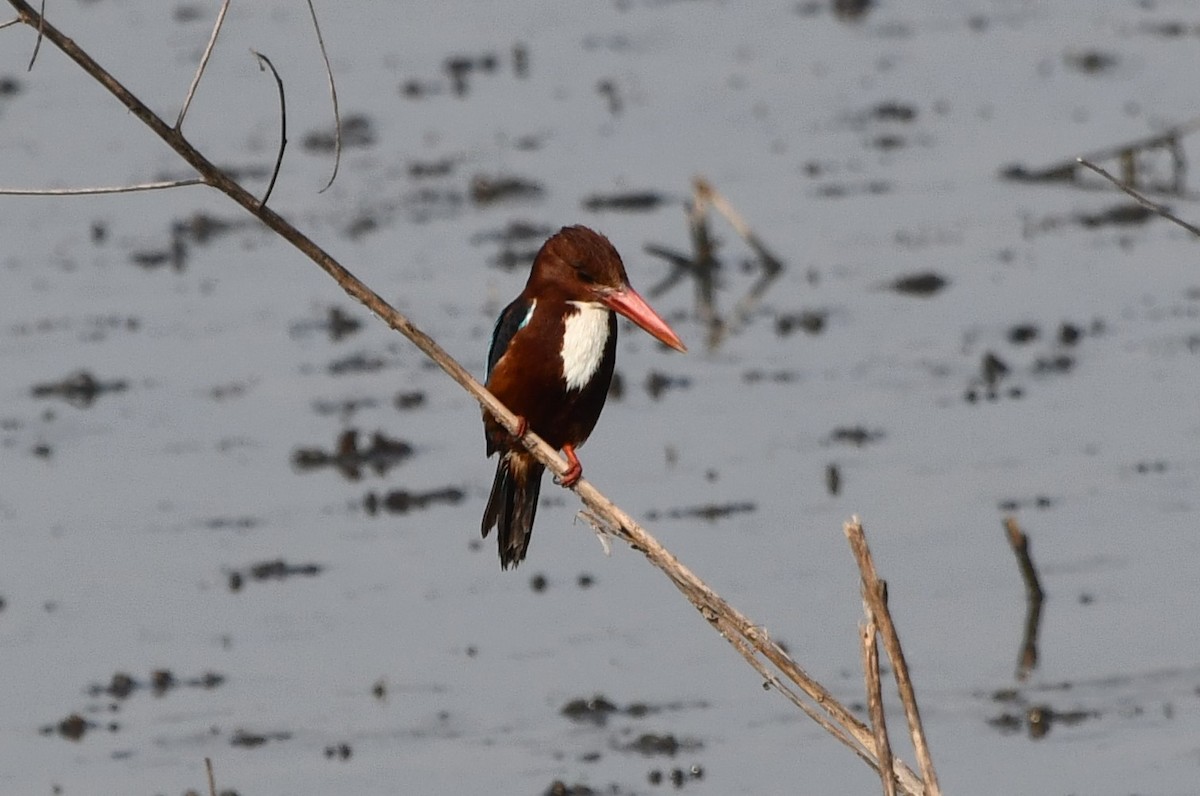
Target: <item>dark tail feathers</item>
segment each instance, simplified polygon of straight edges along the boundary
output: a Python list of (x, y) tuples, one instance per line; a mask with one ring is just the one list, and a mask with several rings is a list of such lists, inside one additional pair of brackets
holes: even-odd
[(482, 520), (482, 535), (486, 538), (493, 527), (498, 527), (498, 546), (502, 569), (515, 568), (526, 556), (536, 513), (544, 465), (523, 452), (510, 451), (501, 454), (487, 506)]

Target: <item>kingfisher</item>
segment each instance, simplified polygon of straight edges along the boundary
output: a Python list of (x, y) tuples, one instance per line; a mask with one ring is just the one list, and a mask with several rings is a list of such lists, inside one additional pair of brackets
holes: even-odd
[(583, 470), (575, 450), (587, 440), (602, 412), (614, 371), (617, 337), (617, 312), (669, 347), (682, 352), (687, 351), (680, 338), (630, 285), (621, 257), (607, 238), (585, 226), (568, 226), (549, 238), (537, 253), (525, 289), (500, 315), (494, 328), (487, 360), (486, 387), (520, 419), (515, 437), (485, 410), (483, 419), (488, 457), (499, 451), (500, 456), (481, 527), (484, 539), (496, 527), (501, 568), (516, 567), (526, 556), (535, 517), (544, 467), (519, 441), (530, 430), (566, 456), (569, 467), (558, 483), (569, 487), (578, 481)]

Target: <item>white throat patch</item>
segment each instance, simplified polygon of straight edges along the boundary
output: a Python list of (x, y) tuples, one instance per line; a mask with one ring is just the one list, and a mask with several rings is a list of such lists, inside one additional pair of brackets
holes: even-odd
[(565, 332), (561, 353), (564, 377), (568, 391), (582, 389), (593, 377), (599, 368), (609, 336), (609, 319), (612, 312), (601, 303), (572, 301), (568, 303), (578, 308), (578, 312), (568, 316), (565, 321)]

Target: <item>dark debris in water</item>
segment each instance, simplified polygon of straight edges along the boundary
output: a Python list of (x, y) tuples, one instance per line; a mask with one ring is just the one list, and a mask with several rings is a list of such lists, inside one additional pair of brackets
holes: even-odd
[(569, 701), (559, 710), (562, 715), (574, 722), (582, 724), (589, 724), (600, 727), (606, 725), (610, 718), (621, 716), (638, 719), (663, 712), (708, 707), (707, 703), (701, 702), (689, 703), (675, 702), (656, 704), (641, 702), (632, 702), (622, 707), (600, 693), (588, 698), (576, 698)]
[(543, 241), (552, 234), (554, 230), (551, 226), (530, 221), (512, 220), (502, 229), (479, 232), (471, 236), (470, 242), (474, 245), (480, 245), (484, 243), (498, 242), (504, 244), (524, 243), (533, 246), (540, 246)]
[(1071, 52), (1064, 54), (1063, 60), (1068, 67), (1085, 74), (1094, 75), (1106, 72), (1114, 68), (1119, 62), (1119, 58), (1115, 54), (1093, 49), (1089, 49), (1078, 52)]
[(426, 396), (424, 392), (413, 390), (398, 392), (393, 401), (394, 406), (399, 410), (406, 411), (422, 407), (426, 402)]
[(362, 325), (361, 320), (349, 314), (339, 306), (333, 306), (326, 311), (325, 317), (319, 320), (304, 320), (292, 324), (290, 332), (293, 337), (299, 337), (314, 332), (322, 332), (327, 333), (333, 342), (339, 342), (359, 331)]
[(1086, 328), (1082, 325), (1067, 321), (1061, 323), (1053, 335), (1044, 335), (1038, 323), (1024, 322), (1010, 326), (1005, 336), (1005, 342), (1015, 347), (1028, 347), (1040, 341), (1048, 349), (1036, 354), (1022, 366), (1013, 363), (1016, 353), (1002, 355), (993, 350), (983, 352), (977, 372), (971, 377), (963, 396), (967, 403), (994, 402), (1002, 398), (1017, 399), (1024, 397), (1026, 390), (1025, 379), (1067, 375), (1073, 371), (1077, 363), (1077, 354), (1063, 349), (1073, 349), (1085, 335), (1098, 335), (1103, 333), (1106, 324), (1097, 319)]
[(538, 199), (543, 193), (542, 185), (534, 181), (509, 175), (489, 176), (480, 174), (472, 178), (470, 185), (470, 197), (476, 205), (483, 206), (505, 201)]
[[(600, 793), (594, 790), (589, 786), (582, 784), (569, 785), (561, 780), (554, 780), (543, 793), (543, 796), (600, 796)], [(615, 793), (615, 791), (609, 791), (609, 793)]]
[(648, 374), (645, 381), (645, 390), (652, 399), (659, 400), (666, 391), (674, 389), (685, 389), (691, 386), (691, 380), (685, 376), (672, 376), (655, 370)]
[(677, 789), (682, 788), (687, 782), (703, 780), (705, 772), (704, 767), (696, 763), (685, 769), (676, 767), (669, 770), (653, 769), (647, 774), (647, 780), (651, 785), (658, 786), (668, 782)]
[(312, 577), (322, 573), (323, 567), (319, 564), (314, 563), (300, 564), (290, 564), (281, 558), (255, 563), (243, 569), (231, 570), (228, 576), (229, 589), (234, 592), (239, 592), (246, 580), (262, 581), (271, 580), (283, 580), (297, 576)]
[(312, 406), (314, 412), (319, 415), (326, 416), (335, 416), (345, 419), (349, 418), (359, 411), (373, 408), (378, 405), (376, 399), (368, 397), (357, 397), (342, 399), (322, 399), (314, 400)]
[(258, 518), (246, 515), (239, 516), (219, 516), (207, 518), (200, 523), (203, 528), (213, 530), (230, 530), (243, 531), (250, 530), (258, 526), (260, 522)]
[[(370, 118), (364, 114), (349, 114), (342, 117), (341, 132), (341, 145), (344, 150), (369, 147), (375, 143), (376, 135)], [(334, 129), (308, 132), (303, 138), (302, 147), (309, 152), (320, 153), (332, 153), (336, 147), (336, 137)]]
[(360, 352), (332, 361), (328, 366), (329, 373), (334, 376), (342, 376), (352, 374), (375, 372), (385, 367), (386, 361), (380, 356)]
[(335, 760), (344, 762), (350, 759), (352, 755), (352, 749), (349, 743), (343, 742), (327, 745), (324, 750), (324, 755), (326, 759)]
[(829, 443), (849, 444), (858, 447), (863, 447), (868, 444), (879, 442), (885, 437), (885, 433), (878, 429), (869, 429), (864, 426), (849, 426), (837, 427), (829, 434)]
[(364, 499), (364, 510), (372, 516), (385, 511), (392, 514), (402, 514), (425, 509), (438, 504), (455, 505), (465, 499), (464, 491), (456, 487), (449, 486), (420, 493), (401, 489), (388, 491), (381, 495), (371, 492)]
[(415, 179), (425, 179), (451, 176), (457, 161), (454, 157), (442, 157), (431, 160), (415, 160), (408, 163), (407, 170), (409, 177)]
[(1158, 214), (1140, 204), (1129, 202), (1123, 202), (1094, 213), (1081, 213), (1076, 215), (1076, 221), (1085, 228), (1094, 228), (1108, 226), (1139, 225), (1148, 222)]
[(266, 732), (254, 732), (242, 729), (238, 729), (229, 741), (232, 746), (250, 749), (260, 747), (271, 741), (285, 741), (291, 739), (292, 733), (286, 731)]
[(21, 84), (17, 78), (8, 75), (0, 76), (0, 97), (10, 97), (15, 96), (20, 93), (22, 89)]
[(797, 371), (789, 370), (764, 371), (756, 369), (752, 369), (742, 373), (742, 380), (748, 384), (754, 384), (767, 382), (776, 383), (791, 383), (800, 380), (800, 375)]
[(817, 187), (814, 191), (814, 195), (819, 198), (838, 199), (861, 194), (874, 195), (882, 195), (890, 193), (893, 188), (893, 184), (886, 180), (870, 180), (856, 184), (847, 182), (825, 183)]
[(757, 510), (757, 504), (751, 501), (742, 502), (712, 503), (695, 506), (671, 509), (664, 511), (652, 510), (647, 513), (648, 520), (653, 521), (660, 519), (688, 519), (695, 518), (714, 521), (738, 514), (753, 512)]
[(1007, 498), (1003, 499), (998, 502), (998, 508), (1001, 512), (1012, 513), (1024, 509), (1028, 509), (1045, 510), (1053, 507), (1055, 499), (1045, 495), (1037, 495), (1029, 498)]
[[(442, 61), (441, 71), (449, 82), (451, 94), (462, 100), (470, 94), (474, 79), (479, 75), (490, 76), (497, 75), (505, 64), (505, 57), (493, 50), (475, 53), (457, 53), (445, 56)], [(420, 99), (445, 93), (445, 84), (435, 79), (411, 78), (401, 85), (401, 94), (410, 99)], [(530, 57), (528, 48), (524, 43), (516, 42), (509, 49), (508, 60), (513, 76), (519, 80), (528, 77), (530, 66)]]
[(114, 733), (120, 730), (120, 725), (114, 721), (103, 723), (86, 718), (85, 715), (112, 714), (119, 710), (119, 704), (140, 691), (148, 691), (157, 697), (161, 697), (178, 688), (192, 688), (210, 690), (224, 683), (226, 676), (208, 671), (196, 677), (180, 678), (168, 669), (154, 669), (146, 680), (140, 680), (125, 672), (115, 672), (107, 682), (90, 684), (85, 690), (89, 697), (116, 700), (104, 705), (93, 705), (83, 711), (74, 712), (57, 722), (39, 727), (40, 734), (48, 736), (55, 735), (74, 741), (80, 741), (86, 733), (100, 728)]
[(1014, 734), (1025, 730), (1031, 739), (1039, 740), (1047, 736), (1054, 726), (1074, 726), (1088, 720), (1102, 718), (1100, 711), (1080, 710), (1059, 711), (1045, 704), (1029, 705), (1020, 713), (1007, 711), (987, 719), (987, 724), (1003, 734)]
[(88, 731), (97, 727), (96, 723), (90, 722), (78, 713), (73, 713), (55, 723), (42, 726), (39, 731), (41, 735), (58, 735), (68, 740), (79, 742)]
[(204, 245), (219, 237), (248, 226), (250, 222), (237, 219), (231, 220), (221, 219), (200, 211), (191, 216), (173, 221), (170, 227), (167, 241), (159, 246), (131, 252), (129, 257), (133, 263), (147, 269), (152, 269), (168, 265), (178, 271), (183, 270), (189, 257), (189, 250), (192, 245)]
[[(1077, 225), (1083, 228), (1092, 230), (1113, 227), (1119, 228), (1144, 225), (1155, 218), (1156, 213), (1134, 202), (1120, 202), (1102, 209), (1094, 211), (1076, 213), (1072, 215), (1048, 215), (1036, 218), (1028, 217), (1023, 220), (1023, 236), (1028, 239), (1038, 234), (1055, 231), (1070, 225)], [(1031, 181), (1049, 181), (1060, 178), (1056, 170), (1043, 178), (1036, 173), (1028, 173), (1018, 166), (1011, 166), (1002, 175), (1009, 179)], [(1065, 180), (1074, 177), (1060, 177)]]
[(214, 672), (206, 672), (195, 677), (181, 678), (168, 669), (154, 669), (147, 680), (139, 680), (125, 672), (115, 672), (107, 683), (94, 683), (87, 686), (86, 693), (92, 697), (108, 696), (122, 701), (138, 691), (148, 690), (155, 696), (160, 697), (177, 688), (190, 688), (204, 690), (211, 690), (225, 683), (225, 676)]
[(572, 699), (561, 708), (560, 713), (569, 719), (578, 723), (588, 723), (598, 726), (604, 726), (610, 717), (616, 714), (620, 714), (625, 711), (603, 695), (598, 694), (590, 698), (580, 698)]
[(37, 398), (58, 397), (77, 407), (85, 408), (93, 404), (97, 397), (105, 393), (126, 391), (129, 383), (123, 379), (101, 381), (87, 371), (80, 371), (56, 382), (36, 384), (31, 388), (32, 395)]
[(1158, 474), (1164, 474), (1168, 469), (1168, 462), (1161, 460), (1154, 460), (1150, 461), (1140, 461), (1132, 466), (1132, 471), (1139, 475)]
[[(457, 98), (462, 99), (469, 96), (474, 77), (481, 75), (494, 75), (500, 70), (502, 59), (496, 52), (486, 51), (479, 53), (465, 54), (459, 53), (446, 56), (443, 60), (441, 70), (449, 82), (450, 92)], [(401, 83), (400, 94), (408, 99), (417, 100), (445, 94), (445, 83), (432, 78), (411, 78)], [(512, 71), (518, 78), (525, 77), (528, 69), (528, 51), (520, 44), (512, 46)]]
[(593, 212), (611, 211), (628, 212), (647, 212), (656, 209), (670, 200), (665, 194), (653, 191), (643, 191), (612, 194), (594, 194), (582, 199), (582, 205), (584, 209)]
[(292, 463), (296, 469), (305, 471), (329, 467), (336, 468), (347, 480), (358, 480), (364, 467), (369, 468), (380, 476), (415, 453), (414, 448), (405, 441), (389, 437), (378, 431), (371, 435), (369, 445), (362, 447), (359, 443), (359, 433), (357, 429), (348, 429), (340, 434), (334, 451), (328, 452), (318, 448), (300, 448), (292, 454)]
[(648, 756), (666, 756), (673, 757), (681, 751), (695, 751), (704, 747), (700, 741), (693, 739), (679, 739), (673, 734), (644, 733), (637, 737), (634, 741), (619, 747), (621, 751), (632, 752)]
[(924, 297), (931, 297), (949, 285), (949, 280), (934, 272), (923, 272), (899, 277), (887, 286), (895, 292), (905, 295)]
[(810, 335), (819, 335), (826, 329), (829, 313), (826, 309), (820, 310), (804, 310), (799, 312), (781, 314), (776, 317), (775, 328), (778, 336), (785, 337), (798, 330), (803, 331)]
[(120, 332), (137, 332), (142, 326), (141, 320), (135, 316), (130, 316), (113, 314), (85, 317), (41, 318), (35, 321), (13, 323), (7, 331), (14, 336), (24, 336), (74, 331), (81, 342), (97, 342), (107, 340), (110, 334)]

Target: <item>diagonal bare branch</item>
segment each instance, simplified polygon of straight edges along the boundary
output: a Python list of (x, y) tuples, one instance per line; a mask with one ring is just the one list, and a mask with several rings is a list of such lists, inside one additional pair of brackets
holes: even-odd
[(193, 98), (196, 90), (205, 70), (214, 48), (219, 33), (222, 28), (231, 0), (224, 0), (219, 11), (211, 34), (187, 93), (175, 125), (175, 130), (180, 130)]

